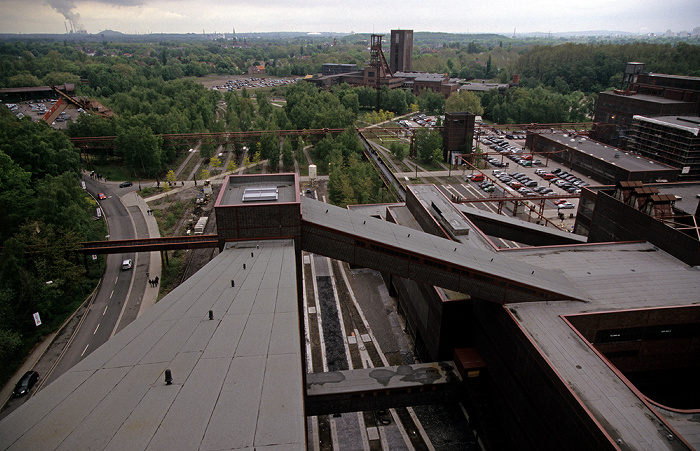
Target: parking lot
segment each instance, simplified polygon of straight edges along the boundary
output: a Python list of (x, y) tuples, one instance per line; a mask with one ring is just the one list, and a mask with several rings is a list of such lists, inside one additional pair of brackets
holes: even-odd
[[(14, 103), (5, 103), (4, 105), (14, 114), (19, 118), (29, 117), (35, 122), (43, 120), (44, 116), (53, 106), (56, 102), (56, 99), (47, 98), (43, 99), (31, 100)], [(69, 120), (75, 120), (83, 111), (73, 105), (68, 104), (63, 112), (56, 117), (51, 126), (58, 129), (65, 129)]]
[[(593, 180), (581, 174), (574, 173), (568, 168), (543, 156), (532, 154), (524, 146), (524, 135), (517, 134), (505, 136), (493, 134), (479, 138), (479, 145), (485, 155), (487, 168), (478, 170), (465, 171), (466, 188), (479, 197), (490, 197), (499, 198), (517, 196), (532, 206), (538, 205), (544, 197), (543, 217), (569, 230), (572, 229), (574, 217), (578, 208), (578, 197), (573, 197), (580, 193), (581, 188), (595, 183)], [(529, 220), (530, 215), (525, 213)]]

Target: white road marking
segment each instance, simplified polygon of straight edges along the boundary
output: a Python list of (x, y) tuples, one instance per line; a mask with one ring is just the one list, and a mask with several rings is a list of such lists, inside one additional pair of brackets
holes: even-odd
[(108, 306), (105, 306), (104, 312), (103, 313), (103, 317), (105, 315), (108, 308)]
[(93, 333), (93, 334), (97, 334), (96, 333), (99, 328), (100, 325), (99, 322), (94, 332)]
[(84, 355), (89, 346), (89, 343), (85, 348), (81, 354), (81, 357)]

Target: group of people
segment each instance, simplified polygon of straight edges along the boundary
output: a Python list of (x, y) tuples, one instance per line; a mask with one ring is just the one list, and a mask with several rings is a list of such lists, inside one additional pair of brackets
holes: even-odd
[(149, 283), (151, 286), (152, 287), (157, 287), (158, 285), (159, 280), (159, 276), (156, 276), (155, 279), (149, 279)]

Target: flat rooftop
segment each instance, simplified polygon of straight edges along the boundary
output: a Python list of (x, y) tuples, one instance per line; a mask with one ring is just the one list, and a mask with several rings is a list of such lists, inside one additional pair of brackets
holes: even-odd
[[(229, 176), (225, 179), (215, 207), (259, 204), (299, 202), (299, 194), (297, 190), (296, 174), (275, 174), (273, 175), (237, 175)], [(254, 191), (260, 191), (264, 194), (272, 189), (276, 191), (276, 198), (272, 198), (264, 196), (255, 198)]]
[(586, 137), (577, 137), (567, 134), (548, 134), (543, 137), (590, 155), (598, 159), (607, 163), (615, 165), (632, 172), (642, 171), (665, 170), (672, 170), (676, 168), (657, 162), (651, 160), (642, 156), (623, 151), (618, 148), (604, 144)]
[[(700, 288), (700, 268), (688, 266), (649, 243), (607, 243), (601, 244), (512, 249), (502, 252), (516, 260), (550, 269), (561, 269), (573, 286), (585, 293), (590, 301), (585, 304), (567, 301), (523, 303), (509, 306), (514, 318), (524, 329), (550, 363), (601, 424), (605, 425), (614, 440), (621, 438), (630, 449), (675, 449), (674, 444), (666, 438), (667, 431), (654, 412), (641, 402), (638, 396), (622, 382), (616, 373), (575, 335), (561, 316), (583, 313), (618, 311), (686, 305), (696, 299)], [(657, 409), (676, 430), (694, 447), (700, 447), (700, 426), (693, 414), (679, 414)]]
[(417, 255), (430, 256), (450, 264), (473, 270), (499, 280), (508, 280), (526, 287), (532, 287), (549, 293), (558, 298), (585, 300), (583, 293), (567, 281), (565, 275), (557, 269), (545, 270), (539, 266), (519, 262), (495, 251), (491, 245), (485, 248), (457, 242), (399, 225), (394, 224), (310, 199), (302, 198), (301, 203), (303, 221), (311, 226), (334, 230), (337, 234), (377, 243)]
[(445, 197), (445, 195), (433, 185), (412, 185), (408, 187), (415, 195), (426, 209), (435, 217), (441, 219), (441, 225), (452, 234), (456, 240), (466, 245), (486, 250), (494, 250), (493, 246), (465, 216), (460, 210), (458, 204), (455, 204)]
[(640, 115), (635, 115), (632, 119), (646, 122), (653, 123), (681, 130), (686, 131), (696, 136), (700, 133), (700, 117), (696, 116), (667, 116), (653, 117), (653, 118)]
[(599, 92), (599, 95), (607, 95), (611, 96), (627, 98), (651, 103), (664, 104), (687, 104), (692, 103), (679, 100), (669, 99), (653, 95), (643, 94), (627, 94), (617, 93), (610, 91)]
[[(199, 271), (145, 313), (49, 386), (33, 395), (25, 404), (0, 422), (0, 449), (20, 450), (29, 449), (177, 449), (200, 450), (241, 449), (306, 449), (304, 390), (297, 297), (295, 249), (292, 240), (245, 242), (230, 246)], [(164, 384), (165, 369), (172, 370), (173, 385)], [(207, 319), (210, 309), (215, 319)]]

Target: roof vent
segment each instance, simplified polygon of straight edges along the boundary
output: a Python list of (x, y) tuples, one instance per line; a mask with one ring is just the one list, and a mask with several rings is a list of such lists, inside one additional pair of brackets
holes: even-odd
[(278, 188), (274, 187), (248, 187), (250, 188), (245, 188), (243, 196), (243, 202), (278, 201)]

